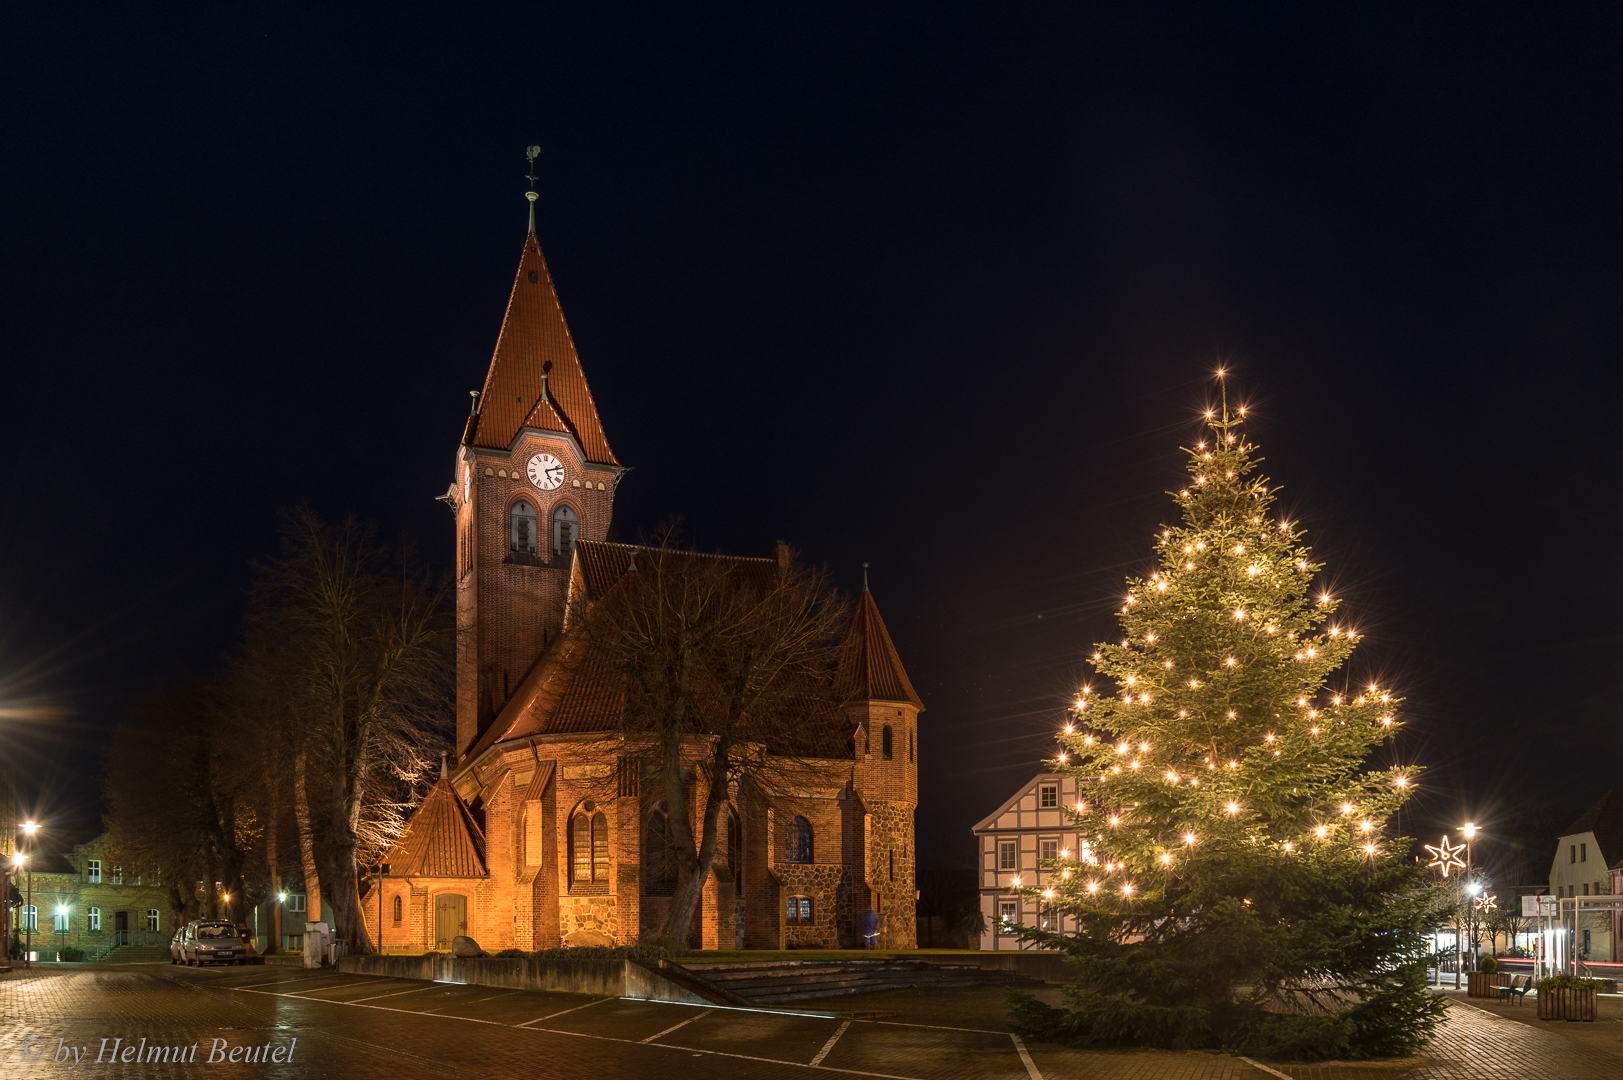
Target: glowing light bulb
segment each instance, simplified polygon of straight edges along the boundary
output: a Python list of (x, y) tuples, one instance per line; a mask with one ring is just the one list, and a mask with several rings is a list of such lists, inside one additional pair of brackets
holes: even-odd
[(1122, 891), (1124, 895), (1129, 896), (1132, 894), (1134, 887), (1129, 883), (1122, 886)]
[(1364, 832), (1369, 832), (1373, 827), (1370, 821), (1365, 820), (1360, 823), (1360, 829)]
[(1076, 806), (1077, 813), (1081, 813), (1085, 811), (1086, 808), (1085, 803), (1079, 802)]
[(1237, 768), (1237, 762), (1232, 760), (1228, 763), (1228, 767), (1231, 769)]
[(1140, 766), (1139, 760), (1135, 760), (1131, 762), (1131, 769), (1137, 770)]
[(1175, 784), (1178, 782), (1178, 777), (1176, 773), (1169, 770), (1166, 774), (1166, 780)]
[(1194, 845), (1196, 842), (1196, 835), (1192, 832), (1185, 834), (1184, 841), (1187, 845)]
[(1383, 726), (1389, 726), (1393, 723), (1393, 719), (1391, 716), (1387, 716), (1382, 718), (1381, 722)]
[(1092, 746), (1095, 740), (1091, 735), (1084, 737), (1084, 744), (1088, 746)]
[(1119, 817), (1115, 816), (1109, 817), (1109, 825), (1113, 827), (1119, 825)]
[(1126, 679), (1126, 683), (1130, 686), (1135, 684), (1136, 677), (1132, 675), (1128, 675)]
[(1351, 802), (1342, 804), (1341, 810), (1344, 815), (1349, 815), (1355, 810)]
[(1368, 854), (1374, 855), (1377, 849), (1374, 843), (1365, 844), (1364, 851)]
[(1328, 830), (1325, 826), (1320, 826), (1315, 829), (1315, 835), (1322, 839), (1328, 835)]
[(1319, 728), (1315, 726), (1315, 727), (1310, 728), (1310, 734), (1317, 735), (1319, 732)]
[(1140, 752), (1146, 752), (1151, 748), (1147, 742), (1140, 742)]
[(1021, 878), (1017, 876), (1012, 879), (1012, 885), (1015, 887), (1021, 887)]
[(1283, 844), (1284, 850), (1288, 852), (1293, 851), (1293, 846), (1291, 842), (1287, 841)]
[(1395, 782), (1398, 787), (1403, 787), (1407, 786), (1408, 781), (1406, 777), (1400, 776), (1396, 778)]
[(1044, 898), (1047, 899), (1052, 900), (1055, 892), (1051, 889), (1046, 889), (1043, 893)]
[(1275, 735), (1272, 733), (1268, 733), (1265, 738), (1265, 742), (1271, 743), (1275, 741)]
[(1237, 609), (1234, 613), (1234, 617), (1237, 621), (1245, 619), (1245, 613), (1243, 609)]
[(1172, 860), (1170, 854), (1166, 853), (1162, 853), (1159, 858), (1164, 865), (1170, 865)]
[(1096, 881), (1090, 881), (1087, 886), (1089, 893), (1096, 893), (1099, 888), (1099, 883)]
[(1231, 657), (1227, 657), (1226, 662), (1227, 666), (1234, 666), (1236, 662), (1235, 658)]
[(1244, 554), (1244, 549), (1243, 545), (1237, 544), (1234, 550), (1236, 554)]
[(1238, 812), (1239, 806), (1237, 802), (1230, 802), (1227, 806), (1227, 812), (1230, 814), (1234, 814)]

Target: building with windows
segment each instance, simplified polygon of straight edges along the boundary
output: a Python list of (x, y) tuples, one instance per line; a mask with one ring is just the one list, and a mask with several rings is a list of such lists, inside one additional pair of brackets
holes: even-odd
[(986, 928), (979, 946), (985, 950), (1017, 950), (1030, 947), (1013, 934), (1013, 928), (1023, 924), (1074, 933), (1075, 921), (1031, 898), (1020, 890), (1045, 885), (1053, 871), (1043, 869), (1043, 860), (1074, 857), (1086, 849), (1084, 840), (1061, 808), (1076, 805), (1080, 798), (1077, 778), (1040, 772), (996, 811), (973, 828), (976, 839), (981, 908)]
[[(455, 751), (399, 842), (384, 858), (390, 874), (367, 883), (362, 910), (386, 951), (443, 950), (464, 933), (488, 949), (624, 944), (659, 926), (675, 886), (665, 851), (671, 828), (654, 759), (615, 734), (624, 704), (594, 670), (586, 638), (570, 623), (615, 589), (646, 549), (609, 540), (614, 495), (627, 470), (611, 449), (533, 228), (527, 236), (487, 377), (455, 450), (452, 483), (443, 497), (455, 518), (457, 626)], [(707, 949), (856, 945), (869, 906), (880, 913), (883, 948), (915, 947), (914, 820), (921, 706), (869, 591), (863, 589), (845, 631), (837, 678), (843, 706), (805, 719), (843, 749), (816, 762), (808, 783), (766, 801), (735, 791), (726, 802), (714, 869), (706, 882), (694, 937)], [(745, 576), (777, 574), (788, 560), (786, 544), (764, 557), (689, 556), (727, 559)], [(683, 759), (693, 808), (703, 805), (702, 746), (696, 739)]]
[[(1623, 789), (1606, 793), (1559, 836), (1549, 878), (1550, 892), (1559, 897), (1609, 895), (1614, 892), (1614, 880), (1611, 868), (1623, 863)], [(1619, 913), (1596, 911), (1582, 914), (1573, 946), (1578, 957), (1594, 961), (1612, 961)]]
[[(121, 945), (166, 945), (173, 930), (169, 890), (160, 880), (127, 874), (106, 857), (104, 835), (75, 845), (57, 845), (43, 832), (33, 839), (32, 904), (26, 898), (18, 913), (17, 929), (32, 925), (35, 952), (43, 957), (56, 948), (79, 948), (93, 954)], [(21, 894), (29, 889), (29, 875), (25, 872), (11, 875)], [(23, 841), (22, 851), (29, 851), (29, 841)]]

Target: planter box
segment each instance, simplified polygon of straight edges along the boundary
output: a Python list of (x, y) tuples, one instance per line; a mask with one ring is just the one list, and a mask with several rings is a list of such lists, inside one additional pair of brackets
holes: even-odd
[(1592, 989), (1556, 989), (1547, 991), (1541, 990), (1537, 993), (1538, 1018), (1542, 1020), (1592, 1021), (1596, 1020), (1596, 991)]
[(1507, 973), (1468, 972), (1468, 997), (1479, 998), (1498, 998), (1497, 988), (1510, 985), (1512, 976)]

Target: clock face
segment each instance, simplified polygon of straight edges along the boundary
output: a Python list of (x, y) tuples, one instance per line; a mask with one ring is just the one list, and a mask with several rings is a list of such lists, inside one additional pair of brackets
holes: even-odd
[(551, 454), (541, 453), (533, 456), (528, 462), (527, 473), (530, 482), (539, 489), (549, 491), (556, 489), (563, 483), (565, 473), (563, 464)]

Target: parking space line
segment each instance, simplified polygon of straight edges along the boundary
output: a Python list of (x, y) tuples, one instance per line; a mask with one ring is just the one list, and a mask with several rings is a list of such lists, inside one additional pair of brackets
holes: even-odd
[(946, 1030), (995, 1035), (1005, 1035), (1009, 1032), (939, 1025), (933, 1025), (881, 1020), (882, 1021), (865, 1021), (887, 1026), (901, 1026), (923, 1028), (935, 1030)]
[(1022, 1040), (1014, 1033), (1009, 1034), (1019, 1055), (1027, 1070), (1030, 1080), (1044, 1080), (1043, 1076), (1030, 1056)]
[(1266, 1073), (1284, 1080), (1293, 1080), (1285, 1074), (1251, 1059), (1250, 1058), (1236, 1055), (1241, 1060)]
[(535, 1019), (524, 1023), (510, 1026), (519, 1027), (524, 1027), (570, 1013), (602, 1003), (604, 1001), (617, 1000), (613, 997), (606, 997), (601, 999)]
[(444, 1005), (428, 1010), (421, 1010), (420, 1014), (425, 1015), (437, 1012), (442, 1009), (458, 1005), (472, 1005), (490, 1001), (519, 992), (518, 990), (510, 990), (503, 993), (494, 995), (488, 997), (465, 1002), (450, 1002)]
[(840, 1038), (851, 1025), (852, 1021), (848, 1020), (842, 1022), (837, 1030), (826, 1042), (809, 1064), (817, 1067), (826, 1058)]
[(269, 982), (240, 987), (231, 987), (231, 989), (247, 989), (256, 987), (273, 986), (296, 985), (309, 982), (322, 981), (334, 978), (343, 978), (343, 975), (329, 975), (327, 976), (315, 976), (299, 978), (273, 980)]
[(397, 991), (381, 995), (375, 995), (371, 997), (356, 999), (347, 1003), (354, 1004), (388, 997), (401, 996), (407, 994), (415, 993), (434, 988), (434, 983), (428, 986), (418, 987), (402, 991)]
[(642, 1043), (651, 1043), (711, 1013), (714, 1009), (706, 1009), (697, 1015), (682, 1021), (663, 1031), (638, 1041)]

